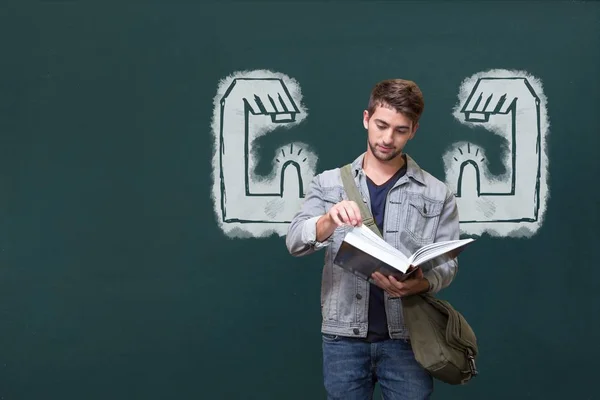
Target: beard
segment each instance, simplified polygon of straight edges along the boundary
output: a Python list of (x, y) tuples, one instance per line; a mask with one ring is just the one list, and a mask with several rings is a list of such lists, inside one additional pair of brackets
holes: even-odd
[(375, 157), (377, 159), (380, 161), (384, 162), (392, 160), (398, 156), (401, 155), (402, 151), (401, 149), (394, 149), (394, 150), (387, 153), (384, 153), (379, 150), (375, 144), (372, 144), (369, 140), (368, 144), (370, 149), (372, 153)]

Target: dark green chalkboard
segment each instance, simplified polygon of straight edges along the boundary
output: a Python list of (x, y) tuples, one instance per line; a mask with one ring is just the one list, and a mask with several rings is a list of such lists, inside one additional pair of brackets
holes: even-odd
[(393, 76), (414, 80), (421, 86), (427, 102), (420, 129), (406, 150), (428, 171), (443, 179), (445, 172), (443, 154), (453, 142), (468, 141), (485, 150), (493, 175), (507, 172), (501, 156), (510, 150), (500, 137), (460, 123), (453, 115), (462, 81), (480, 72), (498, 69), (527, 72), (541, 81), (548, 124), (546, 142), (548, 196), (539, 228), (533, 234), (514, 237), (484, 233), (460, 259), (461, 269), (453, 285), (440, 294), (461, 310), (473, 326), (480, 340), (480, 376), (464, 387), (436, 386), (436, 399), (597, 399), (594, 378), (600, 328), (596, 315), (600, 277), (595, 256), (600, 191), (596, 187), (600, 89), (600, 3), (590, 2), (434, 2), (251, 1), (214, 3), (126, 2), (99, 5), (71, 2), (40, 2), (34, 5), (2, 5), (0, 17), (0, 399), (325, 399), (321, 379), (319, 290), (322, 254), (293, 259), (287, 252), (282, 235), (230, 237), (221, 228), (213, 200), (214, 102), (221, 80), (240, 71), (272, 70), (293, 78), (301, 86), (304, 119), (294, 127), (257, 139), (259, 163), (253, 168), (258, 176), (269, 176), (271, 154), (295, 140), (305, 143), (318, 157), (317, 172), (349, 162), (366, 148), (361, 118), (373, 83)]

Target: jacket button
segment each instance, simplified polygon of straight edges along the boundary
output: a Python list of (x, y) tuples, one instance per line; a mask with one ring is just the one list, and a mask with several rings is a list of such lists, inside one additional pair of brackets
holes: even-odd
[(360, 332), (358, 328), (354, 328), (353, 331), (354, 334), (358, 335)]
[(356, 296), (356, 298), (360, 300), (361, 298), (362, 300), (362, 295), (359, 293), (357, 293)]

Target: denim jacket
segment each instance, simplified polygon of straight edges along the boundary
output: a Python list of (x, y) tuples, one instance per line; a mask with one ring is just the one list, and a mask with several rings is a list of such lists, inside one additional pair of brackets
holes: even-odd
[[(335, 204), (348, 198), (343, 187), (339, 167), (321, 173), (314, 177), (309, 187), (303, 204), (289, 225), (286, 241), (287, 250), (294, 256), (304, 256), (325, 248), (321, 287), (322, 333), (326, 334), (356, 337), (366, 337), (368, 328), (368, 307), (370, 283), (332, 263), (349, 226), (338, 227), (331, 236), (323, 242), (316, 241), (316, 221)], [(459, 239), (459, 222), (457, 206), (454, 195), (445, 184), (420, 168), (410, 156), (406, 155), (407, 161), (407, 173), (398, 180), (388, 193), (385, 206), (383, 238), (408, 256), (423, 245), (438, 241)], [(403, 321), (401, 298), (391, 297), (385, 291), (385, 306), (390, 337), (396, 339), (408, 339), (408, 333)], [(430, 283), (430, 292), (436, 293), (450, 284), (456, 274), (458, 266), (456, 258), (429, 271), (424, 275)], [(364, 153), (352, 162), (353, 175), (366, 207), (371, 207), (365, 173), (362, 168)]]

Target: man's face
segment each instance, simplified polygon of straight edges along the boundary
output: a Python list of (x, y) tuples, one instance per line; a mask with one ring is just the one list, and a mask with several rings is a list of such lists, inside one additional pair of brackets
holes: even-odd
[(397, 112), (393, 109), (378, 105), (371, 116), (365, 109), (363, 116), (363, 123), (368, 132), (368, 144), (370, 152), (379, 160), (383, 162), (389, 161), (402, 154), (402, 151), (407, 142), (414, 137), (418, 124), (414, 125), (412, 121), (402, 114)]

